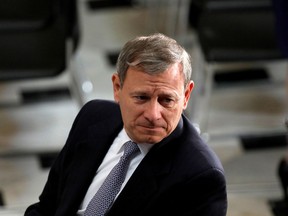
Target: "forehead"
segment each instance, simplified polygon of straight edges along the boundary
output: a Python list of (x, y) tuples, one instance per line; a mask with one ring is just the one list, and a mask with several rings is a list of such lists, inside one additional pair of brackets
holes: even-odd
[(170, 67), (165, 71), (161, 73), (154, 74), (152, 75), (136, 69), (131, 67), (128, 69), (126, 78), (123, 87), (128, 89), (132, 91), (139, 91), (148, 90), (146, 91), (152, 90), (150, 91), (166, 92), (170, 90), (178, 91), (180, 90), (182, 91), (184, 87), (184, 79), (183, 75), (179, 72), (179, 69), (177, 65), (174, 65)]
[(148, 72), (144, 69), (133, 67), (130, 66), (127, 71), (126, 74), (126, 78), (133, 77), (133, 78), (138, 77), (144, 79), (156, 80), (160, 80), (167, 81), (167, 82), (176, 80), (178, 81), (183, 80), (184, 76), (182, 73), (180, 64), (174, 64), (162, 71), (148, 71)]

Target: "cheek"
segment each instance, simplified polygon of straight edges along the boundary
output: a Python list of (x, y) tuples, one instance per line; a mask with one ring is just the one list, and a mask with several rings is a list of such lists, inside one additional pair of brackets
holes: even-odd
[(177, 126), (178, 123), (180, 118), (181, 118), (182, 110), (183, 109), (179, 110), (181, 109), (177, 109), (175, 110), (174, 110), (170, 112), (165, 115), (165, 120), (170, 128), (173, 129)]
[(123, 121), (127, 123), (126, 124), (131, 122), (132, 120), (133, 122), (136, 117), (137, 119), (137, 113), (139, 113), (138, 109), (136, 109), (138, 108), (132, 105), (134, 104), (127, 102), (129, 101), (124, 101), (126, 102), (122, 104), (122, 102), (120, 105), (122, 113)]
[(172, 121), (175, 117), (175, 112), (169, 112), (171, 111), (162, 113), (162, 117), (164, 118), (166, 122), (172, 122)]

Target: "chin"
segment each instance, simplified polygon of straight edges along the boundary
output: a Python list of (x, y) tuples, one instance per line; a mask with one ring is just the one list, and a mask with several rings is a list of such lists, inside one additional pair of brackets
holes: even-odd
[(148, 136), (142, 139), (143, 142), (141, 143), (154, 144), (159, 143), (163, 138), (162, 137), (158, 137)]
[(155, 144), (159, 142), (167, 136), (167, 134), (162, 131), (151, 130), (146, 128), (143, 129), (143, 127), (137, 127), (139, 128), (135, 128), (133, 135), (132, 137), (131, 135), (131, 139), (133, 136), (133, 140), (138, 143), (139, 143)]

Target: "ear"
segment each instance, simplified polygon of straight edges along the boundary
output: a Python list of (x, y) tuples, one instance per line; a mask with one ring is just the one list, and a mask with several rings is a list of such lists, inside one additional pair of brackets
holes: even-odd
[(117, 73), (114, 73), (112, 76), (112, 78), (113, 90), (115, 103), (116, 101), (118, 104), (119, 100), (119, 96), (121, 89), (120, 81), (119, 77)]
[(185, 93), (184, 104), (183, 109), (186, 109), (188, 104), (191, 93), (194, 87), (194, 83), (195, 82), (191, 81), (187, 84), (185, 91)]

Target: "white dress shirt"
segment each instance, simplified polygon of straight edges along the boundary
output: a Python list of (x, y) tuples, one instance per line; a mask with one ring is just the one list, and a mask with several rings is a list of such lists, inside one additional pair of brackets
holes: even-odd
[[(117, 164), (124, 152), (124, 145), (127, 141), (131, 140), (123, 128), (115, 139), (105, 157), (102, 163), (99, 167), (95, 174), (95, 176), (89, 188), (79, 209), (77, 215), (83, 215), (85, 211), (87, 206), (95, 194), (103, 183), (106, 178), (115, 165)], [(135, 170), (141, 161), (148, 152), (153, 145), (149, 144), (137, 144), (140, 150), (140, 154), (139, 154), (131, 160), (125, 179), (118, 194), (116, 196), (115, 200), (124, 187)]]

